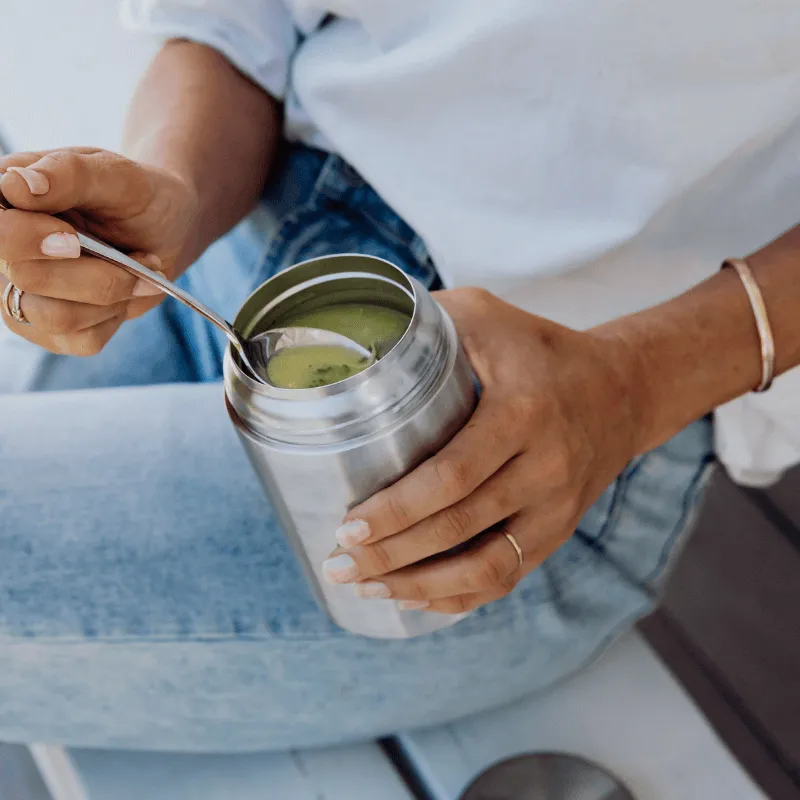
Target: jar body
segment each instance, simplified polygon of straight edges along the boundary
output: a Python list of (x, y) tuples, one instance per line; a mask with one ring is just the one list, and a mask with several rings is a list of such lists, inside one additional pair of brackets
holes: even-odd
[[(335, 532), (350, 508), (398, 480), (444, 446), (469, 419), (476, 404), (476, 391), (472, 371), (448, 316), (423, 287), (400, 273), (388, 276), (410, 297), (411, 322), (407, 333), (388, 356), (361, 374), (323, 389), (275, 391), (250, 382), (229, 350), (225, 362), (226, 403), (228, 412), (257, 476), (304, 568), (318, 602), (339, 626), (359, 635), (380, 638), (406, 638), (428, 633), (454, 623), (455, 617), (419, 611), (400, 611), (394, 600), (366, 600), (356, 597), (351, 586), (330, 586), (322, 575), (322, 564), (336, 547)], [(324, 267), (334, 274), (352, 274), (353, 258), (365, 269), (380, 267), (386, 272), (391, 265), (366, 256), (339, 256), (313, 260), (283, 273), (278, 303), (287, 301), (286, 275), (297, 269), (298, 285), (308, 284), (308, 268)], [(268, 282), (253, 294), (262, 293), (260, 304), (270, 296)], [(378, 284), (378, 294), (387, 287)]]

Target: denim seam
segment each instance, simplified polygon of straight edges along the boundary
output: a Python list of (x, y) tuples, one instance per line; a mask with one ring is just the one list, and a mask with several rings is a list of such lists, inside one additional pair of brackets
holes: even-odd
[(317, 199), (313, 194), (310, 198), (285, 213), (277, 222), (275, 235), (270, 239), (262, 257), (260, 267), (257, 274), (257, 278), (252, 287), (252, 291), (284, 268), (280, 258), (280, 251), (285, 243), (284, 230), (288, 225), (298, 220), (305, 214), (313, 210), (317, 204)]
[(600, 643), (594, 647), (590, 656), (584, 659), (572, 670), (564, 674), (557, 680), (542, 690), (544, 692), (551, 692), (600, 660), (611, 646), (639, 620), (645, 615), (651, 612), (653, 604), (650, 600), (645, 598), (639, 605), (610, 630)]
[[(135, 634), (99, 634), (91, 637), (77, 635), (60, 637), (37, 634), (32, 630), (15, 636), (0, 635), (0, 643), (5, 643), (22, 645), (41, 642), (72, 644), (85, 644), (150, 642), (158, 643), (221, 642), (266, 642), (277, 640), (317, 641), (334, 637), (349, 638), (353, 635), (340, 628), (333, 627), (327, 630), (316, 633), (301, 633), (285, 632), (266, 634), (245, 634), (215, 633), (189, 634), (182, 636), (169, 633)], [(594, 556), (589, 548), (582, 548), (575, 558), (559, 577), (559, 586), (566, 591), (582, 579), (587, 569), (594, 566)], [(519, 609), (519, 603), (512, 603), (493, 610), (492, 619), (504, 620), (506, 616), (517, 613)], [(541, 595), (536, 604), (540, 606), (552, 602), (552, 595)], [(530, 598), (526, 598), (525, 608), (531, 608)], [(620, 577), (628, 583), (628, 577), (620, 572)], [(633, 588), (638, 588), (638, 584), (632, 584)]]
[(661, 553), (655, 566), (646, 576), (640, 577), (632, 573), (630, 569), (606, 551), (603, 556), (607, 563), (625, 580), (627, 584), (638, 588), (654, 599), (658, 597), (658, 591), (653, 588), (652, 583), (655, 578), (663, 572), (664, 566), (679, 539), (688, 532), (690, 519), (689, 510), (695, 507), (699, 494), (699, 490), (705, 483), (704, 479), (714, 462), (713, 457), (705, 457), (695, 473), (691, 482), (683, 494), (681, 505), (682, 511), (678, 519), (673, 526), (669, 535), (665, 538)]
[(692, 479), (682, 498), (681, 514), (665, 542), (656, 564), (652, 570), (642, 579), (642, 583), (648, 592), (652, 592), (650, 586), (669, 564), (670, 556), (678, 542), (687, 531), (693, 514), (697, 508), (697, 503), (702, 494), (702, 490), (707, 483), (713, 471), (716, 461), (713, 455), (705, 457)]
[(594, 536), (587, 534), (581, 535), (590, 547), (598, 552), (605, 552), (602, 542), (607, 536), (608, 531), (612, 524), (618, 522), (621, 507), (629, 485), (630, 480), (638, 469), (638, 464), (636, 469), (629, 472), (627, 468), (620, 474), (614, 484), (614, 488), (609, 508), (604, 520), (597, 534)]
[[(315, 180), (310, 196), (314, 198), (324, 197), (335, 200), (343, 201), (347, 190), (360, 188), (368, 186), (358, 174), (338, 156), (330, 154), (324, 161)], [(341, 178), (342, 165), (347, 166), (359, 180), (353, 181)], [(337, 183), (343, 183), (346, 187), (344, 191), (337, 187)]]
[[(260, 249), (258, 257), (254, 261), (254, 267), (252, 272), (253, 280), (248, 287), (248, 296), (264, 282), (265, 266), (270, 259), (274, 241), (277, 239), (277, 236), (272, 239), (265, 239)], [(284, 218), (292, 212), (288, 212), (281, 220), (277, 229), (279, 232), (284, 223)]]
[[(422, 240), (413, 230), (369, 184), (342, 159), (336, 156), (330, 156), (321, 169), (311, 196), (316, 199), (324, 198), (345, 204), (349, 210), (357, 211), (360, 218), (366, 221), (377, 231), (392, 242), (403, 247), (423, 266), (429, 257), (427, 248), (423, 243), (422, 251), (424, 259), (419, 258), (419, 244)], [(346, 203), (346, 194), (351, 191), (371, 192), (389, 211), (409, 228), (410, 237), (402, 237), (365, 208)], [(341, 173), (342, 166), (352, 170), (357, 180), (352, 181), (345, 179), (345, 191), (340, 190), (332, 178)]]
[(417, 260), (416, 255), (413, 250), (413, 243), (417, 235), (413, 234), (408, 238), (404, 238), (399, 235), (372, 214), (365, 210), (361, 212), (364, 219), (377, 231), (395, 244), (403, 247)]
[(640, 470), (647, 456), (643, 455), (631, 460), (613, 484), (614, 490), (609, 508), (597, 534), (593, 536), (588, 533), (583, 533), (579, 527), (576, 533), (589, 547), (599, 553), (605, 554), (605, 547), (603, 542), (613, 521), (614, 525), (618, 522), (625, 497), (632, 481)]
[(417, 261), (429, 271), (429, 284), (433, 281), (437, 273), (436, 267), (431, 256), (426, 243), (422, 237), (416, 234), (410, 246), (410, 250)]
[[(111, 642), (125, 643), (144, 642), (167, 643), (212, 642), (268, 642), (274, 640), (317, 641), (334, 637), (348, 637), (352, 635), (341, 629), (333, 627), (317, 633), (294, 633), (290, 631), (270, 634), (190, 633), (186, 635), (176, 635), (172, 633), (135, 634), (101, 634), (91, 637), (83, 636), (53, 637), (29, 631), (13, 637), (0, 637), (0, 641), (6, 640), (16, 644), (36, 642), (71, 643), (77, 644)], [(558, 584), (564, 590), (569, 590), (576, 581), (581, 580), (588, 569), (593, 569), (600, 554), (585, 536), (580, 536), (580, 545), (572, 555), (569, 564), (560, 569)], [(683, 512), (665, 543), (662, 553), (670, 552), (678, 535), (685, 530), (690, 507), (689, 498), (695, 497), (704, 475), (713, 465), (713, 457), (705, 457), (683, 498)], [(649, 596), (654, 594), (644, 581), (631, 575), (629, 571), (606, 553), (602, 557), (629, 587), (645, 591)], [(642, 459), (619, 480), (615, 496), (617, 507), (622, 508), (620, 502), (629, 489), (631, 478), (638, 472)], [(492, 615), (492, 619), (504, 622), (507, 616), (519, 613), (519, 601), (496, 609)], [(525, 597), (525, 607), (530, 608), (532, 599), (539, 606), (552, 602), (552, 596), (548, 593)], [(601, 530), (606, 531), (610, 526), (612, 517), (619, 520), (619, 513), (613, 515), (610, 511)], [(648, 579), (652, 581), (652, 575), (657, 574), (664, 559), (662, 555), (657, 567)]]
[(314, 186), (308, 194), (302, 201), (288, 209), (277, 221), (275, 225), (275, 235), (266, 239), (263, 246), (259, 257), (255, 262), (258, 266), (254, 273), (254, 279), (250, 286), (250, 293), (280, 270), (279, 249), (283, 246), (285, 238), (283, 232), (287, 225), (318, 206), (319, 190), (325, 174), (333, 168), (333, 161), (336, 157), (329, 154), (325, 159), (314, 182)]

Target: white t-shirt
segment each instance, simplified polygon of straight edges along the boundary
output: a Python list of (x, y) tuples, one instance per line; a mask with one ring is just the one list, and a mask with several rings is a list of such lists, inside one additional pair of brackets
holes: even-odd
[[(190, 38), (214, 46), (265, 89), (286, 101), (288, 137), (336, 152), (345, 157), (424, 238), (446, 285), (479, 285), (528, 310), (575, 327), (584, 327), (663, 301), (712, 274), (726, 256), (745, 255), (800, 222), (800, 3), (793, 0), (332, 0), (125, 0), (123, 16), (128, 25), (160, 35)], [(718, 411), (717, 450), (733, 475), (742, 482), (766, 482), (800, 459), (800, 371), (794, 370), (764, 396), (748, 395)]]

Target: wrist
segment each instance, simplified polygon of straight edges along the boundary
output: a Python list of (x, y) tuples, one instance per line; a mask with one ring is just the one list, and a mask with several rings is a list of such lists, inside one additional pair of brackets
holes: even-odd
[(632, 364), (637, 426), (636, 446), (640, 452), (646, 452), (662, 444), (692, 422), (721, 405), (752, 390), (761, 380), (760, 342), (747, 295), (733, 270), (725, 270), (681, 296), (653, 308), (610, 322), (597, 329), (601, 336), (617, 338), (629, 351)]
[(154, 193), (161, 199), (159, 205), (163, 210), (163, 217), (172, 231), (168, 237), (176, 242), (170, 277), (176, 278), (196, 260), (212, 241), (205, 241), (202, 202), (196, 186), (187, 173), (166, 165), (140, 162), (141, 166), (150, 172), (155, 183)]
[(614, 323), (597, 327), (588, 331), (599, 347), (599, 356), (608, 369), (615, 386), (615, 403), (619, 432), (627, 438), (626, 451), (628, 460), (648, 450), (648, 442), (652, 439), (654, 426), (653, 408), (647, 376), (648, 366), (644, 351), (636, 341), (635, 330), (629, 330), (625, 324)]
[(188, 186), (194, 198), (195, 216), (180, 260), (185, 267), (200, 255), (208, 245), (226, 233), (244, 217), (258, 200), (281, 139), (282, 119), (280, 104), (261, 89), (249, 81), (213, 48), (189, 42), (171, 41), (159, 51), (141, 82), (131, 104), (124, 134), (125, 152), (136, 161), (167, 171)]

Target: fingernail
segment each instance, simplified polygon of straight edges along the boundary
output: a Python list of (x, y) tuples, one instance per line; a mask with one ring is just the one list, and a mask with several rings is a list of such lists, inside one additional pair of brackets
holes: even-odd
[(335, 584), (348, 583), (356, 580), (359, 575), (358, 567), (353, 559), (348, 554), (341, 554), (327, 560), (323, 564), (323, 572), (324, 576), (329, 583)]
[(164, 276), (164, 273), (159, 271), (162, 264), (161, 258), (154, 254), (147, 254), (141, 257), (135, 256), (136, 260), (153, 271), (157, 271), (160, 275)]
[(370, 582), (359, 583), (354, 585), (354, 592), (358, 597), (366, 599), (375, 599), (379, 598), (383, 599), (390, 598), (392, 593), (388, 586), (380, 582), (372, 581)]
[(7, 171), (17, 173), (25, 181), (28, 186), (30, 193), (35, 196), (40, 196), (46, 194), (50, 188), (49, 180), (46, 176), (29, 168), (17, 167), (9, 167)]
[(47, 256), (59, 258), (76, 258), (80, 256), (81, 248), (78, 238), (74, 234), (66, 233), (53, 233), (44, 238), (41, 244), (41, 252)]
[[(132, 294), (135, 297), (141, 297), (156, 296), (164, 293), (163, 291), (155, 285), (144, 279), (139, 279), (135, 285)], [(158, 272), (162, 277), (166, 277), (163, 272)]]
[(370, 534), (370, 529), (368, 523), (362, 520), (354, 520), (344, 524), (336, 530), (336, 539), (341, 546), (346, 548), (355, 546), (361, 544), (369, 538)]
[(399, 609), (402, 611), (420, 610), (430, 607), (430, 601), (402, 600), (397, 603)]

